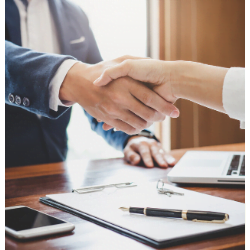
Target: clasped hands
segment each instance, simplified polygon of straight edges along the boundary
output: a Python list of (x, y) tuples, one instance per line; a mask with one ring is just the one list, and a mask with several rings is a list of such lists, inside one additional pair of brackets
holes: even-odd
[[(103, 128), (107, 130), (113, 127), (130, 135), (137, 134), (142, 130), (152, 125), (153, 122), (162, 121), (168, 116), (175, 118), (179, 116), (179, 110), (173, 104), (176, 98), (170, 94), (167, 98), (160, 96), (157, 92), (157, 86), (150, 86), (148, 83), (156, 85), (163, 83), (163, 79), (159, 79), (157, 75), (155, 80), (153, 76), (147, 74), (147, 69), (142, 69), (140, 73), (135, 70), (129, 70), (131, 61), (149, 61), (149, 59), (144, 59), (128, 56), (124, 56), (114, 60), (91, 65), (86, 64), (79, 62), (74, 65), (69, 71), (61, 87), (59, 95), (60, 99), (73, 103), (77, 102), (92, 116), (98, 120), (104, 122)], [(95, 81), (98, 77), (99, 79)]]
[[(138, 58), (129, 56), (124, 56), (113, 60), (90, 65), (79, 62), (74, 65), (68, 72), (61, 87), (59, 94), (59, 98), (63, 101), (74, 103), (79, 103), (88, 113), (99, 121), (104, 121), (103, 127), (104, 131), (113, 128), (123, 131), (129, 135), (137, 134), (142, 130), (152, 125), (153, 122), (162, 121), (168, 116), (175, 118), (179, 116), (179, 111), (173, 104), (177, 98), (171, 93), (171, 86), (167, 84), (170, 80), (170, 75), (166, 74), (166, 69), (157, 68), (159, 65), (156, 60)], [(173, 158), (161, 153), (152, 154), (152, 143), (149, 138), (137, 139), (132, 142), (130, 140), (124, 150), (125, 156), (130, 163), (138, 164), (141, 156), (146, 166), (151, 167), (153, 166), (152, 156), (159, 165), (163, 167), (167, 167), (168, 163), (173, 162)], [(161, 147), (158, 142), (154, 142), (153, 149), (158, 148), (160, 152)], [(138, 148), (125, 153), (129, 147), (137, 148)], [(140, 68), (133, 64), (140, 60)], [(161, 96), (162, 87), (167, 95)], [(164, 78), (158, 73), (164, 70)], [(140, 145), (148, 145), (146, 149)], [(155, 64), (150, 62), (155, 60)], [(142, 68), (141, 63), (144, 63)], [(155, 68), (158, 71), (154, 72)], [(168, 162), (167, 158), (171, 159)]]

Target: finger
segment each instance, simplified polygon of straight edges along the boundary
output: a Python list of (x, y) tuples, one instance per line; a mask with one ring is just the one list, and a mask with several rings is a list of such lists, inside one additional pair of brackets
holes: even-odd
[(104, 71), (101, 76), (94, 81), (93, 84), (97, 86), (102, 86), (106, 85), (113, 80), (124, 76), (128, 76), (131, 65), (124, 63), (127, 61), (125, 61), (121, 63), (110, 67), (105, 70)]
[(113, 127), (105, 123), (103, 125), (103, 129), (107, 131), (108, 130), (112, 129)]
[(124, 152), (124, 157), (126, 161), (134, 165), (140, 164), (139, 163), (141, 159), (140, 155), (138, 154), (133, 150), (129, 147), (125, 149)]
[(103, 123), (103, 129), (106, 131), (112, 129), (116, 132), (119, 131), (119, 129), (115, 128), (114, 128), (111, 126), (105, 123)]
[(150, 149), (148, 144), (141, 143), (138, 148), (138, 150), (141, 156), (144, 163), (147, 167), (152, 168), (154, 166), (151, 154)]
[(126, 123), (121, 120), (117, 119), (109, 119), (105, 121), (105, 122), (114, 128), (116, 128), (116, 129), (124, 132), (130, 135), (138, 134), (141, 130), (135, 128)]
[[(163, 114), (167, 115), (171, 117), (175, 118), (179, 116), (179, 110), (172, 104), (168, 102), (152, 90), (148, 88), (141, 83), (138, 82), (130, 86), (130, 93), (144, 104)], [(138, 91), (138, 85), (140, 85), (140, 91)]]
[(124, 110), (119, 118), (119, 120), (120, 120), (139, 130), (141, 131), (142, 130), (152, 125), (152, 123), (146, 121), (129, 110)]
[(159, 71), (160, 65), (162, 68), (162, 62), (148, 58), (140, 58), (138, 59), (134, 58), (130, 58), (132, 59), (127, 59), (125, 60), (119, 64), (110, 67), (105, 70), (104, 71), (100, 77), (94, 81), (94, 85), (101, 86), (103, 86), (107, 84), (114, 79), (116, 79), (123, 76), (129, 76), (134, 79), (139, 81), (146, 82), (154, 83), (159, 76), (157, 72)]
[[(107, 84), (114, 79), (116, 79), (120, 77), (128, 75), (127, 69), (129, 65), (128, 61), (131, 60), (135, 60), (150, 59), (152, 58), (146, 57), (138, 57), (126, 55), (115, 59), (119, 64), (112, 66), (111, 66), (105, 70), (104, 71), (100, 77), (93, 82), (94, 85), (99, 86), (103, 86)], [(122, 72), (121, 70), (126, 70)]]
[(156, 145), (152, 145), (150, 149), (151, 149), (151, 153), (154, 159), (160, 167), (167, 168), (168, 166), (167, 162), (164, 158), (162, 153), (160, 152), (161, 148), (160, 148)]
[(163, 156), (166, 161), (168, 164), (168, 165), (173, 166), (176, 164), (176, 159), (170, 155), (166, 153), (164, 153)]
[(162, 121), (164, 120), (166, 116), (163, 114), (145, 105), (136, 98), (134, 98), (130, 101), (128, 109), (138, 116), (139, 116), (144, 120), (150, 122)]
[(102, 120), (98, 119), (97, 120), (98, 122), (102, 122)]

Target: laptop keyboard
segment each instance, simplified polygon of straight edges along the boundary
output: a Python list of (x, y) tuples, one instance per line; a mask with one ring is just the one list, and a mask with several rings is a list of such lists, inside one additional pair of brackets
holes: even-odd
[(240, 171), (239, 175), (241, 176), (245, 176), (245, 154), (243, 157), (243, 161), (242, 162)]
[[(231, 162), (228, 170), (227, 175), (238, 175), (239, 164), (241, 155), (234, 155)], [(240, 171), (239, 174), (241, 176), (245, 176), (245, 156), (244, 154), (243, 159), (241, 165)]]

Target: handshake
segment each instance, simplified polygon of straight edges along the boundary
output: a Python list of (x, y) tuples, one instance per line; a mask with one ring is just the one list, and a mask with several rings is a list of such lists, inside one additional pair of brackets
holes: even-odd
[(222, 89), (224, 77), (228, 69), (190, 62), (180, 61), (164, 61), (128, 56), (124, 56), (111, 61), (105, 61), (94, 65), (90, 65), (79, 62), (74, 65), (68, 72), (61, 87), (59, 94), (59, 98), (63, 101), (72, 103), (79, 103), (90, 115), (94, 117), (100, 122), (104, 122), (103, 129), (108, 130), (112, 128), (123, 131), (128, 134), (137, 134), (142, 130), (152, 125), (152, 122), (163, 121), (167, 115), (176, 119), (179, 115), (179, 110), (173, 105), (178, 98), (183, 98), (191, 100), (205, 106), (209, 106), (220, 111), (224, 112), (222, 101)]

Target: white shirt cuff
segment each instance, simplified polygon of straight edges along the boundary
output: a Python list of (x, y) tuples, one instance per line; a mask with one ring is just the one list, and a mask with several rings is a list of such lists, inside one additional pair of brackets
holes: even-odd
[(223, 92), (223, 97), (222, 95), (223, 102), (223, 106), (226, 112), (231, 118), (236, 119), (241, 121), (241, 128), (243, 128), (245, 124), (245, 73), (245, 69), (243, 68), (230, 68), (227, 73), (224, 79)]
[(68, 105), (63, 104), (59, 98), (59, 92), (61, 85), (63, 82), (68, 72), (73, 65), (78, 62), (78, 61), (71, 59), (67, 59), (62, 63), (56, 72), (49, 85), (49, 96), (50, 94), (49, 103), (49, 108), (55, 111), (58, 111), (58, 106), (61, 106), (70, 107), (71, 105), (66, 106)]

